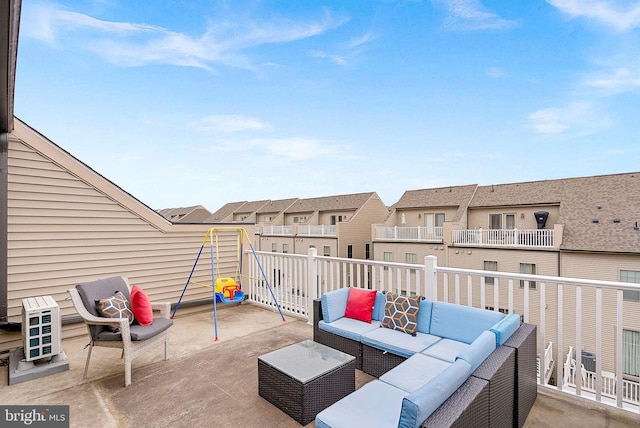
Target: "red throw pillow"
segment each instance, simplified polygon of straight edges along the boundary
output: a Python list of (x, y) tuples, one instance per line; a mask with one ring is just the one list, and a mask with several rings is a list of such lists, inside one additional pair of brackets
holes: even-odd
[(153, 313), (150, 301), (146, 293), (136, 285), (133, 286), (130, 293), (132, 310), (135, 318), (140, 325), (145, 326), (151, 325), (153, 321)]
[(374, 303), (376, 298), (377, 290), (367, 290), (353, 287), (349, 289), (349, 294), (345, 313), (345, 317), (360, 320), (371, 324)]

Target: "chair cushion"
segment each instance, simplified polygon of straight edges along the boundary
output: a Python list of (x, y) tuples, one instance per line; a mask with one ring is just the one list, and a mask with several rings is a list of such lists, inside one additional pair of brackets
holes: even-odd
[[(118, 275), (114, 277), (106, 278), (77, 285), (76, 288), (81, 298), (86, 309), (94, 316), (103, 316), (99, 313), (95, 303), (96, 300), (103, 299), (112, 296), (118, 291), (122, 292), (129, 301), (130, 299), (129, 289), (124, 279)], [(108, 326), (98, 325), (89, 325), (92, 337), (96, 338), (101, 332), (110, 330)]]
[(349, 292), (349, 287), (343, 288), (322, 294), (321, 299), (321, 303), (323, 319), (325, 322), (330, 323), (344, 316), (346, 308)]
[(495, 334), (496, 338), (496, 346), (499, 346), (505, 343), (511, 336), (520, 326), (520, 315), (513, 313), (511, 313), (504, 318), (493, 326), (490, 330)]
[(376, 298), (374, 303), (374, 307), (372, 316), (372, 320), (381, 321), (384, 317), (384, 309), (386, 302), (386, 295), (379, 291), (376, 294)]
[(413, 336), (397, 331), (385, 328), (379, 328), (362, 334), (361, 341), (363, 344), (407, 358), (417, 352), (419, 352), (439, 341), (439, 337), (418, 332)]
[(424, 299), (420, 301), (418, 316), (418, 324), (417, 331), (423, 333), (428, 334), (430, 333), (432, 310), (433, 306), (433, 302), (429, 300)]
[(445, 302), (435, 301), (433, 305), (430, 330), (430, 333), (441, 337), (463, 342), (469, 344), (473, 342), (483, 331), (488, 330), (504, 317), (504, 314), (496, 311), (492, 311), (461, 305)]
[(136, 322), (143, 326), (150, 326), (153, 322), (153, 312), (150, 300), (148, 296), (141, 288), (136, 285), (133, 285), (131, 291), (131, 308)]
[[(143, 326), (135, 324), (130, 326), (131, 337), (132, 341), (139, 341), (148, 339), (168, 329), (173, 324), (173, 320), (160, 317), (154, 318), (153, 324), (149, 326)], [(100, 341), (121, 341), (122, 337), (120, 332), (103, 331), (97, 335), (97, 337), (93, 340)]]
[[(114, 295), (103, 299), (99, 299), (94, 302), (100, 316), (108, 318), (127, 318), (130, 324), (133, 322), (134, 318), (130, 303), (121, 291), (117, 291)], [(117, 332), (119, 329), (119, 324), (108, 325), (112, 331)]]
[(316, 428), (342, 428), (365, 427), (377, 428), (398, 426), (398, 422), (403, 398), (407, 395), (407, 392), (379, 380), (373, 380), (322, 411), (316, 417), (315, 424)]
[(457, 356), (467, 349), (470, 345), (463, 342), (444, 338), (421, 352), (423, 354), (445, 361), (452, 363), (455, 361)]
[(422, 297), (420, 296), (410, 297), (398, 295), (389, 291), (386, 295), (385, 314), (382, 323), (383, 327), (401, 331), (413, 335), (416, 333), (418, 325), (419, 304)]
[(353, 340), (360, 342), (363, 334), (375, 330), (379, 330), (380, 325), (380, 321), (372, 321), (371, 323), (367, 323), (349, 318), (343, 317), (330, 323), (323, 322), (325, 320), (320, 320), (318, 324), (319, 329), (331, 333)]
[(367, 323), (371, 323), (372, 319), (374, 303), (376, 298), (377, 290), (368, 290), (355, 287), (350, 287), (346, 308), (344, 313), (344, 317), (363, 321)]
[(449, 367), (452, 363), (446, 362), (420, 353), (416, 353), (406, 360), (381, 376), (380, 380), (410, 393), (414, 392), (420, 388)]

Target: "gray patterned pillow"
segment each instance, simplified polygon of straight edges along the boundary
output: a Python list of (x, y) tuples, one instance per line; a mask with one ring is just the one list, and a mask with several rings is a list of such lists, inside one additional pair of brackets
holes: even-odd
[(387, 292), (383, 319), (380, 326), (400, 331), (416, 336), (419, 305), (422, 296), (409, 297), (395, 294), (396, 293)]
[[(97, 300), (95, 301), (98, 312), (101, 316), (109, 318), (128, 318), (130, 324), (133, 322), (134, 318), (130, 303), (126, 297), (122, 292), (117, 291), (114, 295), (108, 298)], [(119, 330), (118, 324), (109, 325), (111, 331), (118, 332)]]

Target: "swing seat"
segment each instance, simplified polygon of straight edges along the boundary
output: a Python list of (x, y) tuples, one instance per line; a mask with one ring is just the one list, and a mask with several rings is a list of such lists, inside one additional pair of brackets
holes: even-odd
[(216, 297), (217, 301), (224, 303), (232, 303), (241, 302), (243, 301), (245, 296), (243, 291), (239, 290), (241, 291), (236, 291), (228, 297), (223, 293), (222, 292), (218, 293), (216, 293)]

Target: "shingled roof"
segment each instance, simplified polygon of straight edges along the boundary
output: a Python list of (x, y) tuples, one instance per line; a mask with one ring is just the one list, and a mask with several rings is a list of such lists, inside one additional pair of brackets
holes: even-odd
[(560, 205), (558, 224), (564, 224), (563, 240), (561, 248), (565, 250), (591, 251), (628, 252), (638, 253), (640, 249), (640, 231), (634, 229), (637, 221), (640, 226), (640, 173), (631, 173), (506, 184), (478, 187), (469, 208), (501, 206), (546, 205)]
[(262, 200), (260, 201), (253, 201), (247, 202), (240, 207), (234, 211), (234, 214), (245, 214), (247, 213), (252, 214), (258, 211), (264, 206), (268, 204), (270, 200)]
[(226, 204), (222, 207), (213, 213), (204, 222), (221, 222), (230, 216), (248, 202), (246, 201), (240, 201), (236, 202), (231, 202)]
[(366, 192), (368, 193), (363, 193), (344, 195), (331, 196), (315, 198), (300, 199), (285, 211), (287, 213), (296, 213), (321, 211), (344, 210), (356, 210), (363, 206), (365, 202), (375, 195), (375, 192)]
[(270, 213), (278, 213), (282, 212), (291, 206), (295, 202), (299, 199), (297, 198), (288, 198), (290, 199), (272, 200), (270, 201), (259, 209), (257, 213), (261, 214)]
[(414, 190), (406, 191), (392, 208), (401, 209), (427, 208), (444, 207), (459, 207), (454, 220), (457, 221), (466, 209), (468, 204), (473, 196), (478, 185), (465, 185), (463, 186), (452, 186), (439, 188)]

